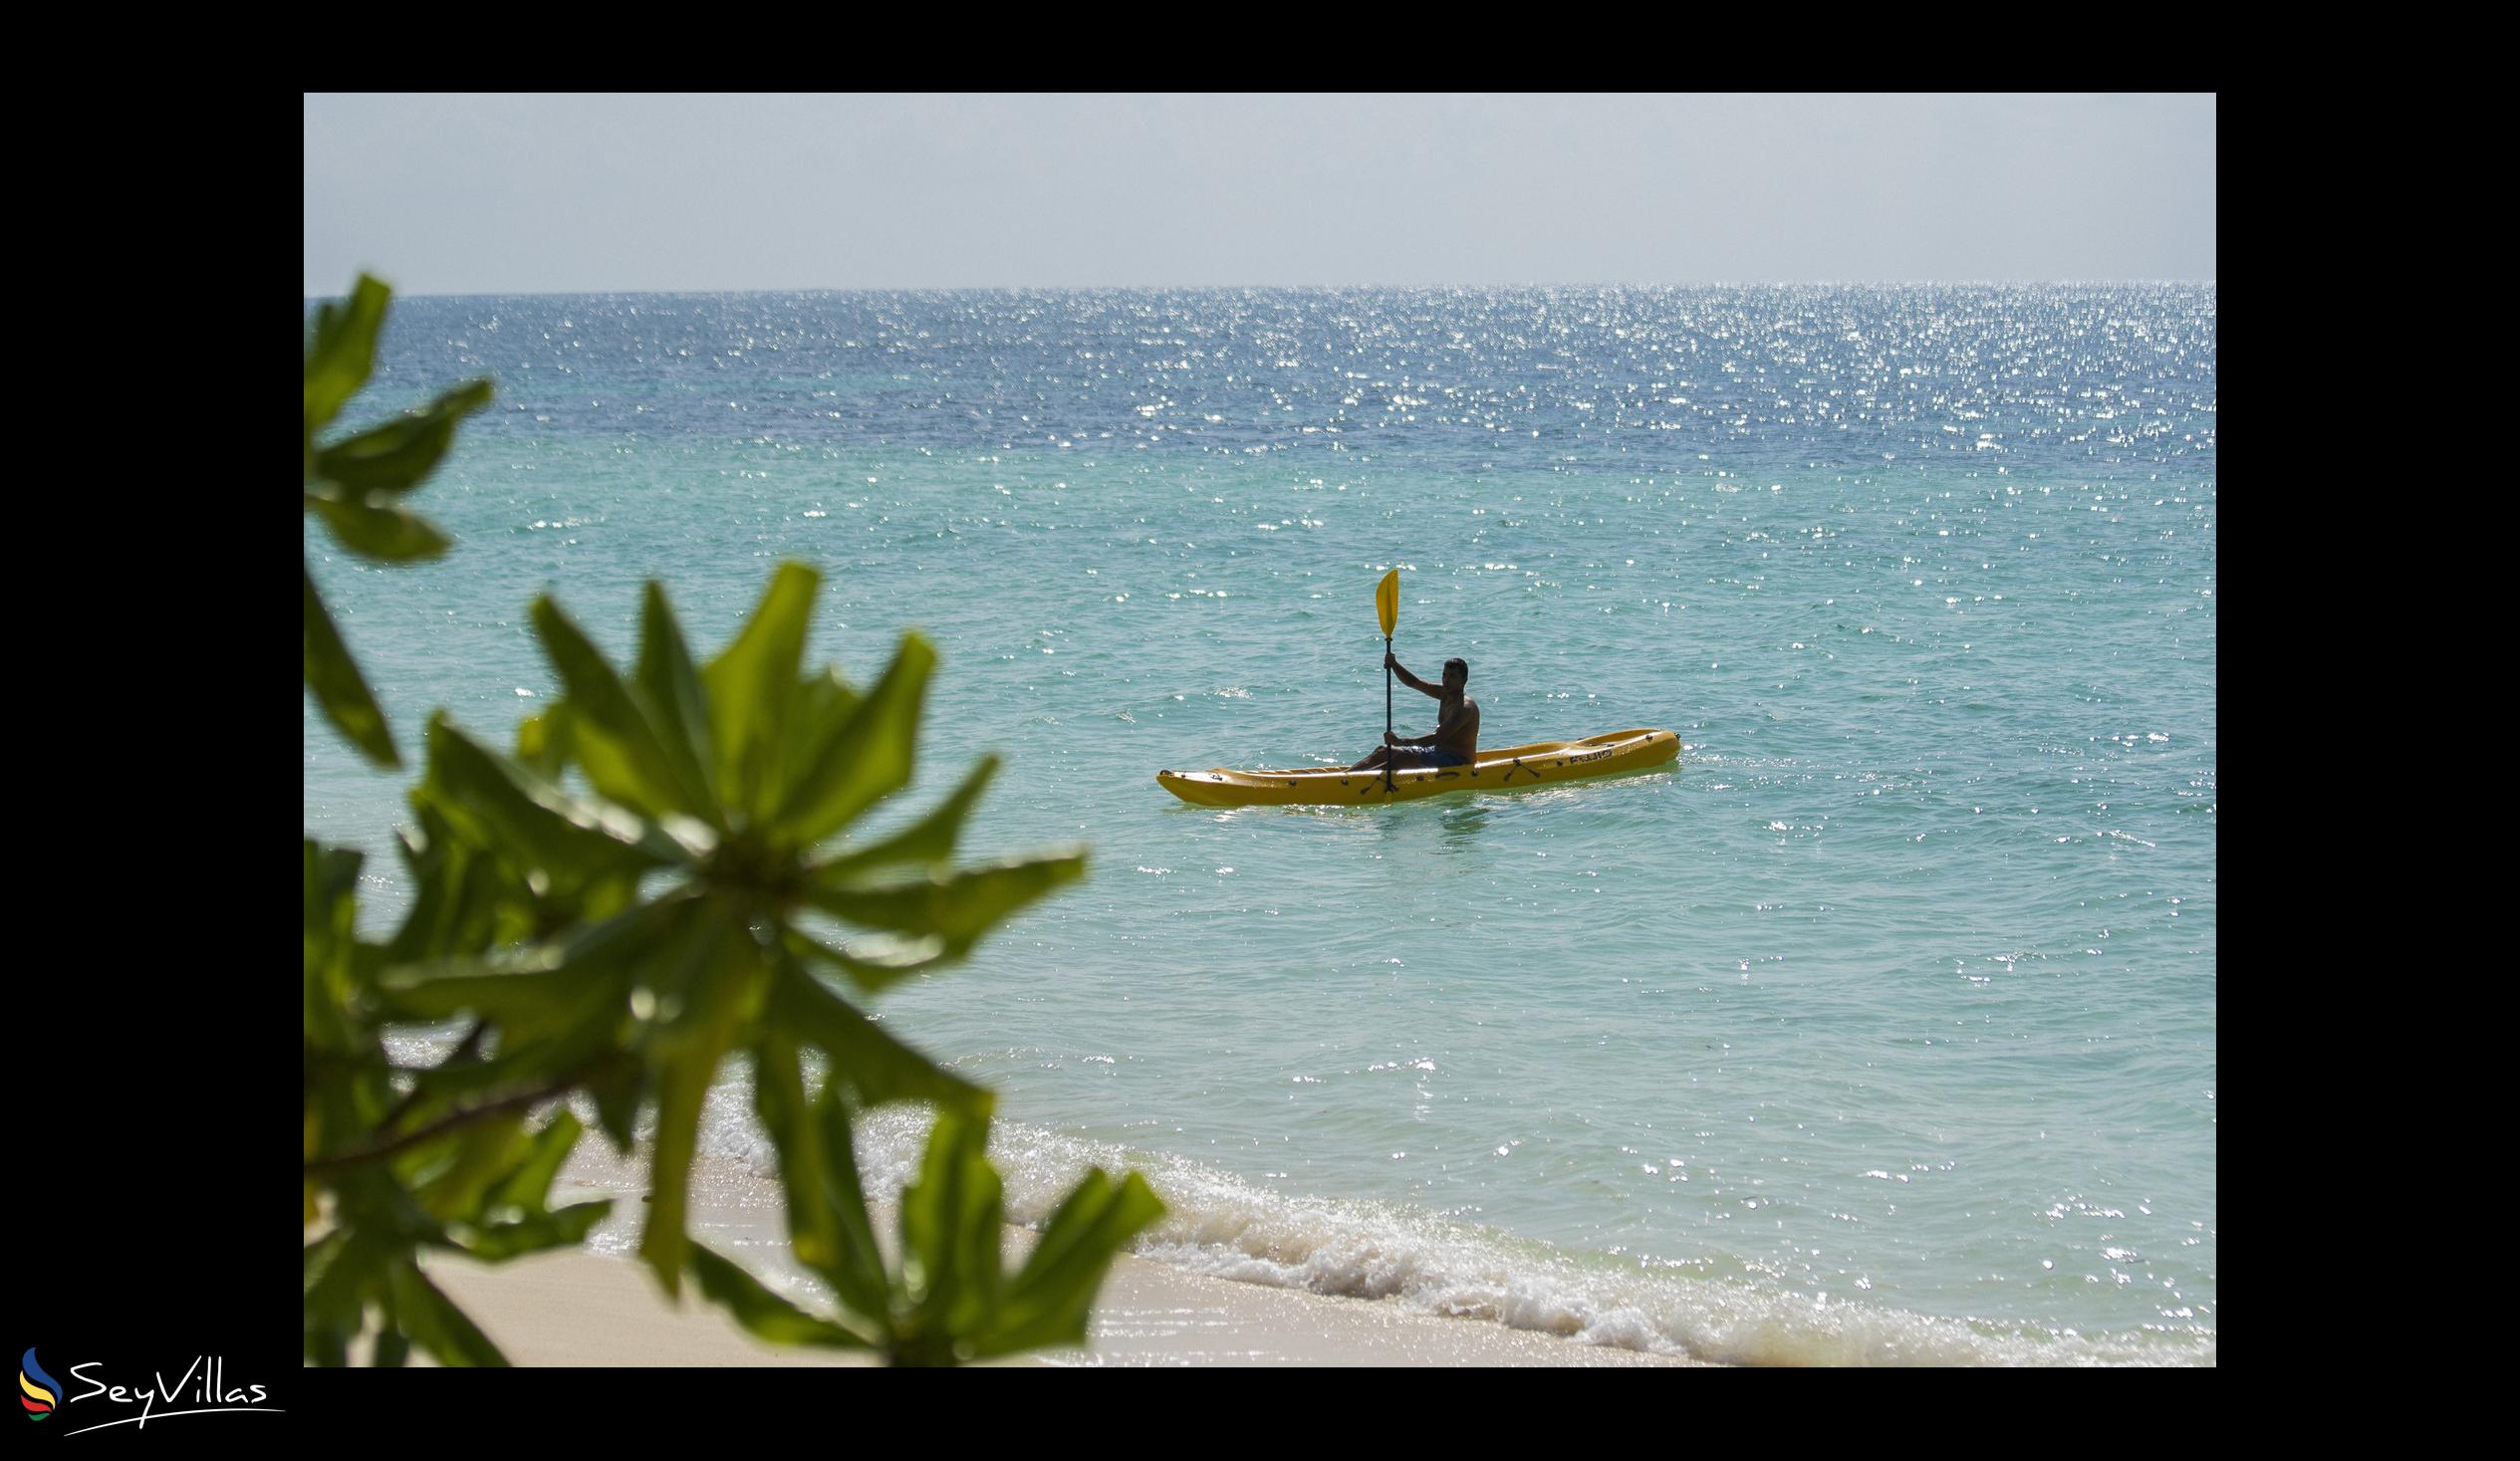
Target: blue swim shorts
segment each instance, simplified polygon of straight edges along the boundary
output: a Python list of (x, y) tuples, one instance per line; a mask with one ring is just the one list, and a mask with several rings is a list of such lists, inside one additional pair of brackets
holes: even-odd
[(1441, 748), (1401, 746), (1388, 748), (1388, 765), (1395, 770), (1459, 766), (1469, 764), (1465, 758)]

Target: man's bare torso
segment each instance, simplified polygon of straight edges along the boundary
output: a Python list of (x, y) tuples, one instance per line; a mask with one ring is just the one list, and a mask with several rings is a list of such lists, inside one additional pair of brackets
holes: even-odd
[(1465, 763), (1475, 762), (1480, 721), (1480, 710), (1476, 700), (1463, 694), (1444, 697), (1440, 702), (1438, 724), (1435, 733), (1434, 749), (1457, 756)]

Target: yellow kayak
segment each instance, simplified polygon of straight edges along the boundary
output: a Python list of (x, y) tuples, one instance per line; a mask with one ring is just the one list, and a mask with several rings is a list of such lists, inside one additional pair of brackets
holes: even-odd
[(1457, 791), (1509, 791), (1643, 770), (1675, 761), (1680, 747), (1676, 734), (1669, 730), (1634, 729), (1577, 740), (1544, 742), (1495, 750), (1482, 749), (1473, 765), (1394, 771), (1386, 789), (1386, 772), (1312, 768), (1280, 771), (1236, 771), (1220, 768), (1203, 772), (1159, 771), (1157, 782), (1186, 803), (1219, 807), (1271, 805), (1370, 805)]

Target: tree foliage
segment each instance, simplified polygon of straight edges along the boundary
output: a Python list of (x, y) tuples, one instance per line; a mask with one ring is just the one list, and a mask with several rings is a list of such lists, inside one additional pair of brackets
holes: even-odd
[[(399, 563), (438, 557), (449, 546), (445, 536), (398, 501), (435, 470), (450, 447), (460, 418), (487, 405), (493, 392), (489, 381), (475, 380), (450, 389), (419, 410), (324, 445), (316, 439), (371, 376), (390, 295), (385, 285), (363, 274), (346, 300), (320, 305), (308, 342), (305, 366), (304, 503), (343, 549), (373, 561)], [(376, 765), (398, 768), (400, 761), (382, 715), (318, 593), (310, 564), (304, 578), (305, 679), (323, 711), (343, 736)]]
[[(960, 866), (953, 858), (965, 824), (998, 764), (985, 756), (937, 806), (888, 836), (852, 840), (848, 829), (909, 783), (933, 647), (910, 631), (872, 686), (803, 667), (818, 573), (796, 562), (779, 567), (744, 628), (705, 666), (694, 660), (661, 585), (646, 585), (635, 662), (614, 665), (553, 598), (532, 605), (532, 627), (565, 693), (502, 750), (433, 715), (401, 852), (414, 899), (389, 940), (363, 940), (355, 925), (359, 853), (306, 844), (306, 1356), (341, 1363), (366, 1333), (378, 1362), (398, 1362), (416, 1344), (445, 1363), (499, 1363), (498, 1350), (421, 1272), (422, 1249), (456, 1250), (492, 1262), (581, 1241), (609, 1204), (549, 1205), (550, 1187), (581, 1131), (566, 1109), (532, 1123), (569, 1094), (590, 1096), (601, 1127), (627, 1153), (645, 1115), (650, 1193), (638, 1254), (668, 1296), (686, 1277), (749, 1331), (775, 1340), (869, 1348), (897, 1363), (947, 1363), (1082, 1339), (1092, 1299), (1115, 1253), (1162, 1210), (1140, 1176), (1088, 1172), (1014, 1273), (1002, 1269), (1000, 1185), (983, 1152), (992, 1096), (931, 1062), (861, 1008), (891, 983), (951, 966), (1003, 920), (1085, 872), (1081, 849)], [(321, 447), (315, 436), (368, 377), (385, 311), (385, 288), (364, 277), (347, 301), (319, 312), (307, 358), (307, 505), (346, 548), (386, 559), (434, 556), (447, 540), (396, 502), (444, 457), (459, 418), (488, 400), (486, 381), (457, 388), (395, 421)], [(732, 1060), (751, 1070), (757, 1114), (775, 1146), (794, 1255), (833, 1292), (832, 1313), (809, 1315), (686, 1235), (688, 1192), (704, 1096)], [(901, 1195), (897, 1258), (878, 1247), (851, 1140), (858, 1114), (893, 1100), (937, 1109), (920, 1177)], [(337, 728), (375, 762), (398, 765), (381, 717), (324, 609), (307, 574), (307, 683)], [(465, 1033), (435, 1065), (397, 1072), (387, 1058), (386, 1031), (448, 1027)]]

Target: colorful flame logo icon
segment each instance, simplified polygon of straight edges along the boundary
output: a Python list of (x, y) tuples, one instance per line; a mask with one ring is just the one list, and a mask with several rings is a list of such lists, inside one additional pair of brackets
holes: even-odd
[(22, 1404), (31, 1420), (40, 1421), (52, 1413), (58, 1401), (59, 1384), (38, 1363), (34, 1350), (31, 1346), (22, 1357), (20, 1381)]

